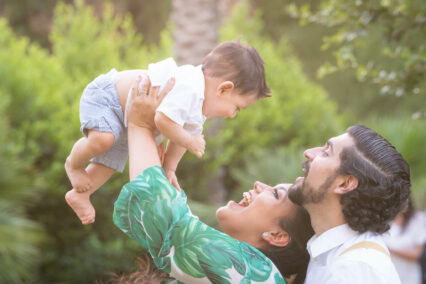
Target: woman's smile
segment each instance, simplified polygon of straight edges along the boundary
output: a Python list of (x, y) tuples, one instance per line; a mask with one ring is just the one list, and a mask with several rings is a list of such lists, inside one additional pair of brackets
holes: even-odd
[(239, 204), (245, 207), (249, 206), (253, 201), (252, 195), (251, 192), (244, 192), (243, 194), (243, 198), (240, 202)]

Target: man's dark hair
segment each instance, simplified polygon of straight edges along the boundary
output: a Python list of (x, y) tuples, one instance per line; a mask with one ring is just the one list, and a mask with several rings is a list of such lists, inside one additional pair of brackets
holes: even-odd
[(264, 62), (255, 48), (235, 41), (228, 41), (219, 45), (210, 52), (203, 60), (202, 66), (204, 74), (208, 76), (222, 78), (233, 82), (235, 89), (240, 91), (241, 94), (252, 92), (256, 93), (257, 98), (269, 97), (270, 90), (266, 83), (264, 67)]
[(379, 233), (384, 233), (390, 228), (389, 223), (406, 204), (410, 193), (410, 173), (409, 166), (402, 156), (388, 141), (372, 130), (362, 125), (358, 125), (348, 128), (347, 132), (354, 140), (355, 147), (347, 147), (343, 149), (340, 155), (341, 164), (338, 173), (342, 175), (352, 175), (358, 179), (358, 184), (357, 188), (341, 196), (340, 203), (342, 204), (344, 217), (349, 226), (354, 230), (362, 233), (368, 231)]
[(297, 274), (293, 284), (302, 284), (304, 282), (309, 261), (309, 255), (306, 248), (307, 241), (313, 236), (314, 232), (311, 223), (310, 217), (307, 211), (302, 207), (298, 205), (295, 205), (296, 209), (292, 211), (290, 215), (285, 217), (280, 220), (280, 227), (288, 233), (290, 237), (290, 243), (285, 247), (276, 247), (260, 248), (259, 250), (272, 261), (284, 277), (288, 277), (294, 274)]

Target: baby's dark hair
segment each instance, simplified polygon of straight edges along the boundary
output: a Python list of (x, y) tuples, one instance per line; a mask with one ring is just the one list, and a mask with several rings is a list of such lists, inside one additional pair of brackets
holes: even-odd
[(258, 98), (270, 97), (270, 90), (266, 83), (264, 67), (264, 62), (255, 48), (235, 41), (228, 41), (219, 45), (210, 52), (204, 59), (202, 64), (204, 74), (208, 76), (222, 78), (233, 82), (235, 89), (239, 90), (241, 94), (252, 92), (255, 92)]

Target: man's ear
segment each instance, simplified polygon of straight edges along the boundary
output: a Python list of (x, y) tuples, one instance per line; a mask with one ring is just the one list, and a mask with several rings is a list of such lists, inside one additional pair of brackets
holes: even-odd
[(338, 188), (337, 186), (334, 190), (334, 193), (339, 194), (345, 194), (357, 188), (358, 186), (358, 178), (352, 175), (347, 175), (345, 176), (340, 176), (342, 177), (337, 180), (339, 181)]
[(224, 95), (228, 93), (231, 93), (234, 89), (234, 83), (230, 81), (224, 81), (218, 85), (217, 90), (218, 95)]
[(273, 246), (282, 247), (286, 247), (289, 243), (291, 239), (287, 232), (283, 230), (278, 230), (280, 231), (268, 232), (264, 233), (262, 236), (263, 239), (271, 245)]

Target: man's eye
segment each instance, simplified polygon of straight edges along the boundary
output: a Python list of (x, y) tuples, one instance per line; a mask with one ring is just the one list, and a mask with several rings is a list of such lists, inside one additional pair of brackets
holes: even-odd
[(276, 199), (279, 199), (278, 190), (276, 189), (274, 189), (274, 194)]

